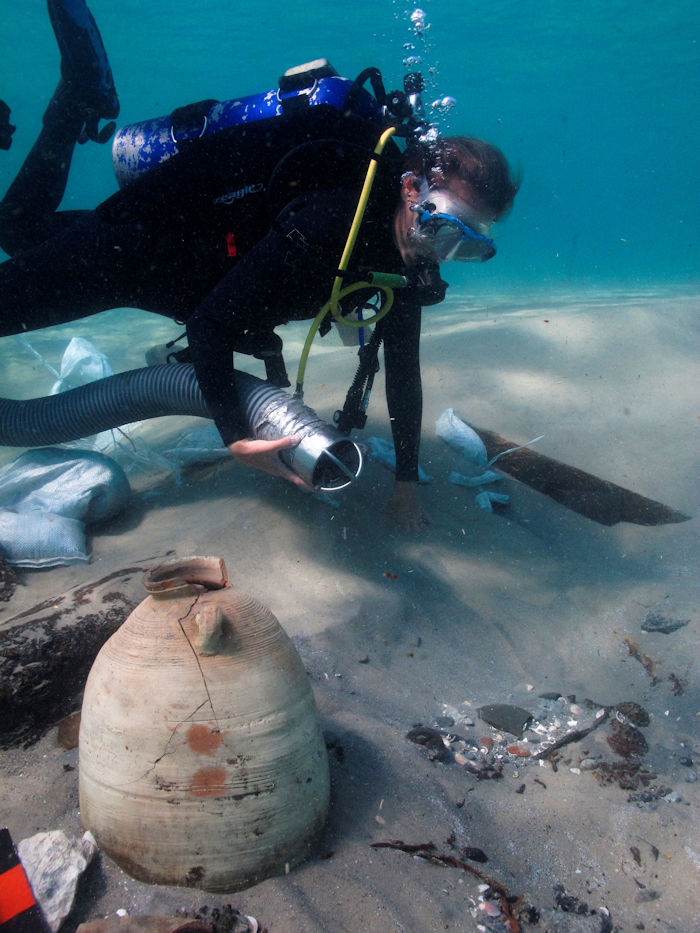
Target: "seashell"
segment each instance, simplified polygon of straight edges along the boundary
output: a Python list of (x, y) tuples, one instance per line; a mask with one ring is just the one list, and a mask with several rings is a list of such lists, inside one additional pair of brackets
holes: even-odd
[(529, 757), (531, 753), (530, 749), (525, 746), (517, 745), (511, 745), (506, 748), (507, 752), (518, 757)]
[(502, 916), (502, 912), (499, 906), (495, 902), (486, 900), (481, 902), (480, 908), (488, 917), (495, 918), (499, 918)]

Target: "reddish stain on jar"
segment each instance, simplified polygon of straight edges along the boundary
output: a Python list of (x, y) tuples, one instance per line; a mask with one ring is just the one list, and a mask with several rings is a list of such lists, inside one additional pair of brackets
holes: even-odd
[(200, 754), (213, 756), (215, 752), (221, 744), (223, 737), (221, 732), (212, 730), (207, 726), (200, 724), (194, 724), (188, 730), (186, 736), (189, 747), (194, 752)]
[(190, 783), (189, 790), (192, 796), (200, 798), (221, 796), (227, 791), (226, 780), (226, 770), (222, 767), (204, 768), (194, 774)]

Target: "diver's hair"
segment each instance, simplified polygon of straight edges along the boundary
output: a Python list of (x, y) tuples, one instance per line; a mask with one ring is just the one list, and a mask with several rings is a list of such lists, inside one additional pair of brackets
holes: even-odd
[(494, 212), (496, 217), (501, 217), (510, 209), (519, 187), (519, 182), (511, 176), (510, 167), (503, 153), (493, 144), (475, 137), (456, 136), (440, 138), (428, 145), (409, 146), (404, 156), (404, 169), (425, 177), (430, 186), (444, 186), (452, 178), (457, 177), (469, 185), (483, 204)]

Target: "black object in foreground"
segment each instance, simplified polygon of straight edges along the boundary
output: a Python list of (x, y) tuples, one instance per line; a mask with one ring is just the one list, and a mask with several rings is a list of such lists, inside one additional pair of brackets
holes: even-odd
[[(690, 517), (665, 505), (544, 455), (524, 446), (499, 459), (496, 467), (519, 481), (548, 496), (571, 510), (603, 525), (610, 526), (623, 521), (641, 525), (659, 525), (687, 521)], [(505, 439), (494, 432), (470, 425), (485, 444), (488, 460), (518, 445)]]

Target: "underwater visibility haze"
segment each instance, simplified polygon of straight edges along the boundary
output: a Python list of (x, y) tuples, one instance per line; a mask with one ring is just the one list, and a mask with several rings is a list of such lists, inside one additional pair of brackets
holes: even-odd
[[(400, 88), (407, 71), (420, 70), (428, 83), (423, 98), (443, 133), (479, 136), (500, 147), (523, 182), (510, 215), (493, 227), (498, 253), (489, 263), (448, 263), (440, 271), (450, 285), (445, 302), (426, 308), (421, 319), (422, 428), (420, 501), (431, 521), (418, 535), (401, 533), (384, 510), (393, 480), (376, 450), (392, 453), (383, 373), (376, 380), (361, 443), (369, 452), (360, 480), (333, 496), (311, 495), (233, 460), (213, 423), (197, 417), (153, 418), (96, 437), (126, 474), (123, 513), (92, 527), (83, 563), (24, 570), (0, 606), (0, 666), (4, 706), (14, 701), (19, 723), (39, 721), (47, 730), (35, 745), (2, 750), (0, 822), (17, 841), (46, 828), (79, 833), (78, 751), (56, 743), (54, 698), (72, 713), (98, 642), (87, 619), (114, 619), (144, 598), (140, 572), (170, 554), (224, 557), (232, 583), (274, 612), (298, 651), (321, 714), (332, 776), (332, 806), (322, 845), (304, 866), (246, 889), (242, 906), (275, 933), (473, 930), (530, 898), (547, 929), (690, 930), (698, 928), (698, 733), (697, 438), (699, 5), (697, 0), (354, 0), (345, 4), (303, 0), (89, 0), (111, 61), (121, 105), (118, 126), (132, 125), (202, 99), (228, 100), (274, 89), (286, 69), (323, 57), (349, 79), (371, 65), (380, 69), (387, 89)], [(95, 342), (92, 380), (115, 370), (117, 386), (187, 367), (145, 367), (145, 353), (183, 335), (176, 321), (134, 308), (118, 308), (56, 327), (0, 339), (0, 402), (45, 396), (70, 384), (63, 366), (77, 337)], [(10, 151), (0, 151), (0, 189), (7, 189), (34, 140), (59, 75), (59, 56), (44, 0), (4, 0), (1, 22), (0, 98), (9, 102), (17, 129)], [(126, 911), (131, 917), (227, 904), (232, 897), (138, 883), (105, 857), (78, 894), (75, 923)], [(342, 404), (358, 360), (334, 331), (312, 343), (303, 400), (327, 423)], [(552, 481), (551, 463), (570, 478), (588, 474), (617, 501), (620, 486), (677, 513), (656, 526), (575, 509), (566, 485)], [(109, 144), (77, 146), (63, 208), (93, 208), (117, 189)], [(538, 460), (538, 485), (497, 461), (471, 428), (455, 437), (459, 418), (509, 447)], [(280, 328), (290, 380), (294, 378), (310, 322)], [(442, 866), (387, 848), (386, 839), (450, 847)], [(142, 772), (168, 793), (173, 760), (158, 738), (158, 758)], [(214, 704), (209, 698), (172, 729), (173, 750)], [(530, 751), (565, 727), (549, 762)], [(200, 750), (211, 776), (210, 742), (226, 733), (217, 723)], [(240, 354), (235, 366), (262, 375), (262, 362)], [(465, 875), (453, 853), (482, 854)], [(643, 735), (629, 723), (635, 707), (644, 712)], [(19, 455), (15, 447), (0, 447), (0, 467)], [(509, 710), (510, 723), (494, 725), (494, 708)], [(6, 689), (5, 669), (29, 687)], [(67, 653), (46, 640), (54, 624)], [(496, 897), (491, 878), (513, 895)], [(477, 455), (463, 455), (468, 432)]]
[[(340, 73), (352, 78), (369, 64), (381, 68), (387, 87), (400, 87), (405, 70), (421, 70), (428, 81), (425, 103), (451, 95), (457, 104), (438, 120), (442, 129), (484, 137), (502, 148), (523, 179), (512, 215), (498, 227), (499, 257), (481, 269), (450, 269), (453, 288), (505, 292), (515, 288), (572, 290), (606, 288), (628, 290), (696, 285), (698, 147), (698, 5), (690, 0), (634, 2), (630, 0), (598, 0), (572, 5), (564, 0), (467, 2), (428, 0), (421, 4), (399, 0), (359, 0), (352, 4), (262, 0), (247, 4), (212, 0), (200, 5), (167, 0), (92, 0), (90, 5), (103, 34), (121, 100), (120, 125), (167, 113), (178, 106), (211, 96), (222, 100), (275, 87), (278, 76), (288, 67), (326, 56)], [(1, 29), (3, 50), (0, 96), (9, 102), (17, 128), (13, 150), (0, 158), (0, 181), (5, 189), (32, 140), (58, 75), (58, 54), (43, 0), (25, 0), (20, 4), (5, 4)], [(91, 207), (114, 189), (109, 149), (90, 145), (77, 153), (65, 206)], [(420, 5), (426, 29), (416, 29), (411, 16)]]

